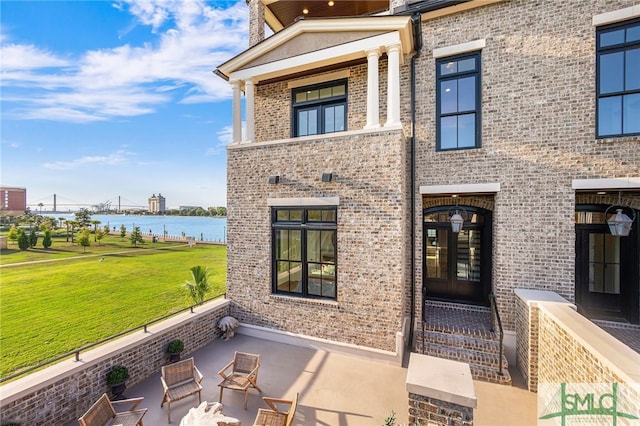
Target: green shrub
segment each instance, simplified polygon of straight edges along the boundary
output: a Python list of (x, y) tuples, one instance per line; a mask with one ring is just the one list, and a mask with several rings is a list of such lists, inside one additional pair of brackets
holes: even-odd
[(126, 381), (129, 377), (128, 369), (121, 365), (115, 365), (107, 374), (107, 385), (114, 385), (122, 383)]
[(184, 344), (182, 340), (178, 339), (173, 339), (175, 340), (170, 341), (167, 348), (167, 352), (172, 354), (176, 354), (182, 352), (184, 349)]

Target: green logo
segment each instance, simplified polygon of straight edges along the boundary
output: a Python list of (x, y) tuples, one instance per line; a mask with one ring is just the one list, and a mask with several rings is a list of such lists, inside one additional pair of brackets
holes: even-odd
[(611, 425), (616, 426), (619, 418), (634, 420), (638, 420), (640, 418), (630, 413), (619, 412), (619, 403), (618, 383), (611, 384), (611, 392), (597, 394), (594, 392), (567, 392), (567, 383), (560, 383), (560, 394), (555, 393), (554, 397), (559, 396), (559, 400), (547, 405), (547, 410), (551, 406), (558, 411), (542, 415), (538, 418), (542, 420), (556, 418), (560, 418), (562, 426), (566, 425), (567, 418), (577, 416), (581, 416), (581, 420), (588, 416), (607, 416), (611, 417)]

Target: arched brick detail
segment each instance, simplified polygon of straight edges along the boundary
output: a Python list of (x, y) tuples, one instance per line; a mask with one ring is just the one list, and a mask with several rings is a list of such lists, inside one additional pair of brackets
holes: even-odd
[(608, 194), (600, 195), (593, 193), (576, 193), (576, 205), (585, 204), (619, 205), (620, 204), (632, 207), (637, 210), (640, 210), (640, 194), (636, 193), (625, 193), (623, 192), (619, 203), (617, 194)]
[(460, 205), (482, 208), (490, 211), (494, 211), (495, 201), (493, 195), (473, 195), (469, 196), (461, 196), (456, 199), (449, 196), (446, 197), (442, 196), (436, 197), (424, 196), (422, 200), (422, 208), (424, 209), (433, 207), (454, 205), (456, 202)]

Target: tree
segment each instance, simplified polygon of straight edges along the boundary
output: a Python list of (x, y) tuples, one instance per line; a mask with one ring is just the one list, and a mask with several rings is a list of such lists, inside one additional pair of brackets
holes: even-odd
[(99, 228), (95, 234), (95, 240), (99, 242), (98, 243), (104, 238), (105, 234), (104, 230)]
[(36, 230), (33, 228), (30, 229), (29, 240), (29, 244), (31, 248), (35, 247), (37, 243), (38, 238)]
[(86, 247), (90, 246), (90, 237), (91, 233), (89, 229), (87, 227), (83, 227), (78, 239), (78, 244), (82, 246), (83, 246), (83, 252), (86, 253)]
[(25, 230), (19, 229), (19, 234), (17, 239), (18, 245), (20, 250), (24, 250), (23, 251), (28, 249), (30, 244), (29, 239), (29, 238), (24, 231)]
[(109, 224), (105, 224), (103, 230), (104, 234), (108, 235), (110, 233), (110, 229)]
[(216, 210), (217, 216), (223, 217), (226, 216), (227, 212), (227, 211), (226, 207), (217, 207)]
[(206, 294), (210, 289), (209, 278), (209, 271), (207, 267), (199, 265), (191, 268), (192, 281), (186, 281), (185, 286), (189, 295), (193, 301), (195, 305), (199, 305), (203, 303), (204, 298)]
[(10, 240), (16, 242), (16, 240), (18, 240), (20, 234), (18, 228), (16, 228), (15, 224), (12, 224), (9, 230), (7, 235), (9, 239)]
[[(97, 232), (97, 226), (102, 222), (98, 220), (91, 220), (90, 222), (93, 226), (94, 224), (94, 234), (98, 233)], [(95, 236), (94, 239), (95, 241)]]
[(126, 235), (126, 227), (123, 223), (120, 227), (120, 235), (123, 240)]
[(49, 229), (48, 229), (44, 231), (43, 243), (42, 241), (42, 243), (44, 248), (47, 249), (51, 247), (52, 243), (51, 232), (53, 232)]
[(137, 243), (144, 243), (144, 240), (139, 226), (135, 226), (133, 230), (130, 235), (130, 240), (132, 244), (132, 245), (137, 246)]
[(88, 226), (91, 222), (91, 215), (87, 208), (83, 208), (76, 212), (75, 215), (75, 220), (79, 225), (80, 227), (84, 227)]

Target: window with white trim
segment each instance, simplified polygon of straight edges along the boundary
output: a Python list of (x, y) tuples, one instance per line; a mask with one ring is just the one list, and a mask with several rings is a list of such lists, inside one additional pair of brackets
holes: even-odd
[(347, 80), (341, 80), (292, 89), (293, 119), (293, 137), (339, 132), (347, 130)]

